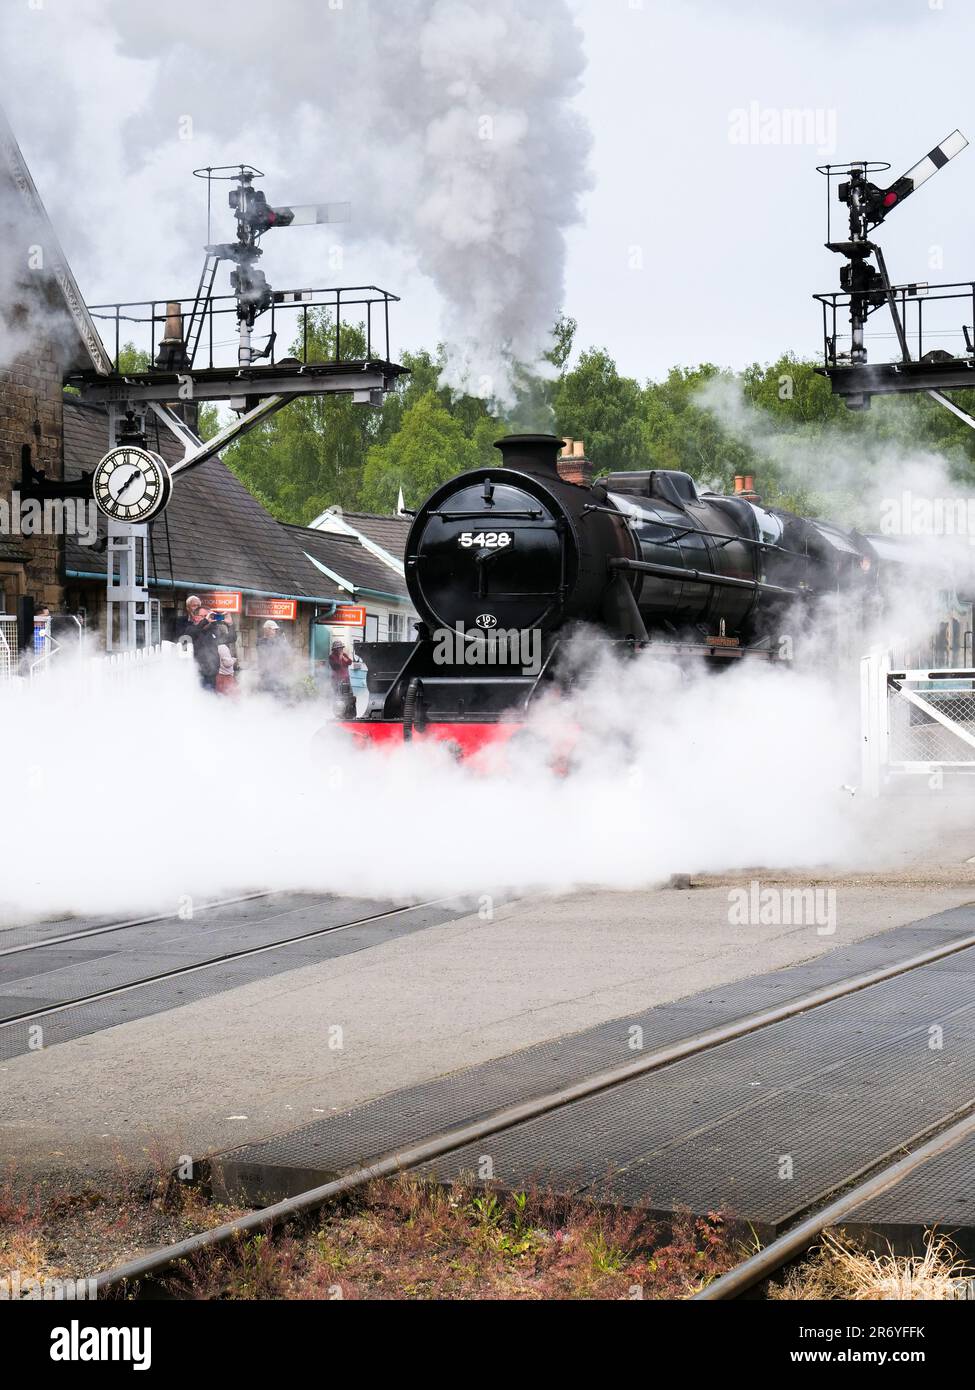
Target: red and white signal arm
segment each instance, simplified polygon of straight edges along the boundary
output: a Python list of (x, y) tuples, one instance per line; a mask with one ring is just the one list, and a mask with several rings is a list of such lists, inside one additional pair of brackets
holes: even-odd
[(366, 619), (366, 610), (364, 606), (338, 605), (333, 615), (323, 620), (329, 625), (336, 626), (364, 627)]

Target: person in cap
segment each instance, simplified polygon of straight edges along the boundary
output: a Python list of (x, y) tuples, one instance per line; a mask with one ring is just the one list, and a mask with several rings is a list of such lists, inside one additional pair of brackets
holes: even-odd
[(328, 662), (330, 676), (337, 714), (341, 717), (349, 717), (349, 707), (354, 711), (354, 702), (351, 691), (349, 670), (353, 663), (345, 648), (345, 643), (335, 639), (332, 643)]
[(259, 677), (259, 688), (266, 693), (282, 698), (289, 694), (289, 679), (290, 655), (287, 644), (281, 636), (279, 625), (272, 619), (267, 619), (262, 626), (262, 635), (257, 642), (257, 657)]

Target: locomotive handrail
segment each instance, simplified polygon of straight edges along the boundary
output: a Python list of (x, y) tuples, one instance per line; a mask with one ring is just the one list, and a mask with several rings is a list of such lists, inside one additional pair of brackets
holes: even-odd
[(609, 561), (609, 569), (638, 571), (664, 578), (673, 578), (691, 582), (709, 583), (716, 586), (766, 592), (793, 597), (812, 597), (812, 591), (807, 589), (794, 589), (759, 581), (719, 575), (704, 571), (684, 569), (680, 567), (663, 565), (655, 562), (639, 561), (623, 558), (614, 558)]
[[(667, 544), (687, 534), (695, 534), (728, 542), (738, 542), (798, 558), (809, 558), (804, 552), (796, 552), (780, 546), (775, 543), (742, 536), (720, 533), (680, 523), (679, 533), (661, 543)], [(603, 512), (607, 514), (621, 517), (628, 523), (637, 524), (638, 519), (617, 508), (605, 507), (588, 503), (583, 512)], [(641, 513), (648, 524), (677, 533), (678, 524), (650, 518), (650, 513)]]
[[(459, 511), (451, 511), (440, 509), (432, 509), (425, 515), (451, 519), (469, 519), (473, 517), (483, 518), (486, 514), (483, 509)], [(507, 518), (536, 519), (544, 515), (543, 509), (527, 510), (492, 511), (488, 514), (492, 519)]]

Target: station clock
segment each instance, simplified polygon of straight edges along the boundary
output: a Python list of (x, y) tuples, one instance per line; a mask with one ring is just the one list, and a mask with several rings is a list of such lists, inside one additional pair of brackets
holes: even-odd
[(169, 501), (172, 485), (170, 474), (165, 461), (160, 455), (138, 446), (125, 444), (112, 450), (100, 460), (93, 477), (94, 498), (99, 509), (111, 520), (135, 524), (147, 521), (161, 512)]

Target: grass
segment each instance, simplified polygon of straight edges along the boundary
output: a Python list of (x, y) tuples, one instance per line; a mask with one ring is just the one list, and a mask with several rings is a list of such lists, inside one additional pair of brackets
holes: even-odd
[(23, 1183), (10, 1174), (0, 1179), (0, 1277), (17, 1270), (23, 1280), (50, 1277), (82, 1279), (148, 1250), (221, 1223), (239, 1213), (210, 1204), (200, 1188), (173, 1178), (160, 1165), (134, 1170), (119, 1160), (114, 1168), (71, 1182), (54, 1177)]
[[(720, 1212), (700, 1218), (681, 1212), (664, 1223), (642, 1210), (535, 1189), (507, 1193), (466, 1184), (442, 1187), (401, 1176), (378, 1181), (296, 1225), (202, 1253), (165, 1280), (172, 1295), (197, 1300), (505, 1300), (686, 1299), (748, 1254), (747, 1232)], [(158, 1165), (136, 1172), (119, 1165), (70, 1189), (53, 1180), (28, 1187), (0, 1178), (0, 1275), (17, 1270), (23, 1280), (41, 1277), (85, 1278), (143, 1252), (233, 1219), (240, 1211), (210, 1202), (202, 1188), (179, 1182)], [(768, 1290), (768, 1298), (784, 1300), (956, 1299), (959, 1282), (972, 1273), (948, 1239), (931, 1232), (923, 1254), (914, 1258), (871, 1253), (840, 1232), (826, 1235), (813, 1253)]]
[(922, 1256), (898, 1257), (892, 1251), (879, 1255), (867, 1250), (841, 1232), (827, 1233), (811, 1257), (791, 1271), (782, 1285), (770, 1287), (769, 1297), (781, 1300), (837, 1300), (860, 1301), (911, 1300), (941, 1301), (957, 1298), (958, 1282), (970, 1276), (974, 1271), (960, 1257), (956, 1246), (944, 1236), (929, 1231)]
[(682, 1215), (663, 1225), (642, 1212), (538, 1192), (499, 1193), (460, 1186), (441, 1188), (401, 1177), (376, 1182), (303, 1229), (247, 1239), (194, 1261), (177, 1276), (172, 1292), (195, 1299), (263, 1299), (500, 1300), (684, 1298), (736, 1262), (739, 1243), (719, 1213), (700, 1219)]

